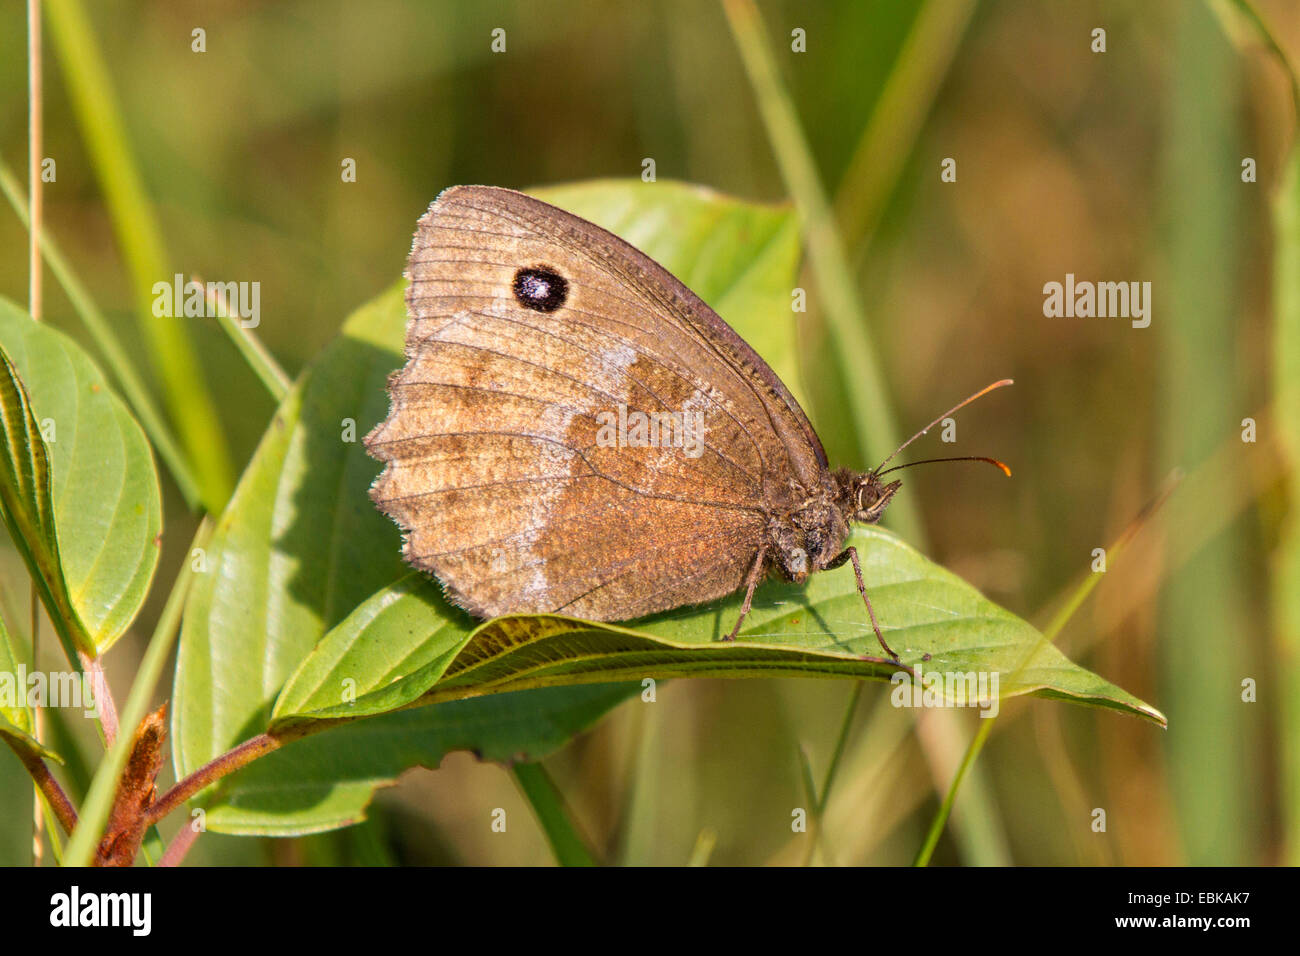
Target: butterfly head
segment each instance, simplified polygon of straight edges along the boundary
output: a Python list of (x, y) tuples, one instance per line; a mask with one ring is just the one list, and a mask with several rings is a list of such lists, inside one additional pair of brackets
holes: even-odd
[(900, 488), (902, 483), (898, 480), (883, 483), (875, 472), (855, 475), (851, 491), (851, 509), (850, 516), (853, 521), (870, 524), (878, 522), (890, 501)]
[(1009, 467), (997, 459), (981, 456), (958, 456), (924, 459), (886, 468), (887, 464), (912, 443), (927, 433), (933, 427), (979, 397), (995, 389), (1012, 384), (1012, 380), (1004, 379), (988, 386), (973, 394), (915, 433), (890, 454), (873, 470), (864, 474), (845, 472), (839, 476), (839, 504), (848, 519), (862, 523), (877, 523), (889, 502), (901, 486), (901, 481), (883, 482), (882, 475), (914, 465), (945, 461), (981, 461), (995, 466), (1009, 477), (1011, 473)]

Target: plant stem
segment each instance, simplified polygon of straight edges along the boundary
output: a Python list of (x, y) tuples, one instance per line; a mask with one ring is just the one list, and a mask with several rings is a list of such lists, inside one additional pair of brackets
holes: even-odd
[(822, 838), (822, 823), (831, 790), (839, 770), (853, 723), (853, 719), (864, 693), (865, 681), (857, 681), (855, 685), (841, 722), (841, 727), (833, 753), (820, 792), (813, 788), (810, 775), (810, 766), (805, 755), (803, 759), (805, 770), (805, 787), (809, 792), (809, 799), (813, 802), (811, 827), (815, 828), (816, 839), (809, 841), (809, 848), (804, 862), (805, 866), (811, 865), (815, 851)]
[[(122, 724), (129, 730), (118, 734), (96, 771), (83, 804), (81, 823), (73, 834), (65, 854), (68, 865), (85, 866), (89, 864), (109, 815), (119, 779), (127, 762), (135, 731), (148, 712), (150, 700), (169, 656), (179, 627), (181, 613), (193, 575), (192, 565), (186, 562), (178, 574), (141, 662), (122, 714)], [(197, 531), (191, 547), (202, 547), (211, 531), (211, 520), (205, 517)]]
[(558, 863), (563, 866), (596, 866), (598, 862), (585, 839), (580, 833), (572, 818), (572, 812), (555, 784), (540, 762), (513, 764), (509, 770), (533, 810), (546, 836)]
[(198, 838), (202, 831), (196, 830), (191, 823), (186, 823), (168, 846), (158, 863), (159, 867), (174, 867), (179, 865)]
[(71, 802), (40, 756), (4, 735), (0, 735), (18, 757), (25, 767), (66, 833), (72, 833), (77, 825), (77, 813)]
[(981, 750), (991, 731), (997, 718), (991, 718), (979, 721), (981, 725), (965, 752), (952, 782), (937, 813), (932, 820), (927, 834), (918, 851), (914, 860), (914, 866), (923, 867), (928, 865), (950, 815), (960, 785)]
[(702, 867), (707, 866), (717, 841), (717, 834), (713, 829), (705, 828), (700, 831), (690, 857), (686, 865), (690, 867)]
[[(31, 652), (33, 671), (38, 669), (40, 633), (40, 602), (39, 593), (34, 579), (29, 578), (29, 596)], [(40, 787), (38, 783), (34, 792), (32, 862), (33, 867), (40, 867), (43, 856), (42, 847), (42, 834), (44, 830), (45, 804), (41, 798)], [(44, 742), (44, 710), (38, 706), (32, 706), (32, 735), (38, 743)]]
[(817, 809), (819, 817), (824, 813), (832, 786), (836, 778), (842, 759), (853, 722), (853, 718), (864, 693), (865, 681), (858, 681), (846, 709), (842, 722), (839, 736), (818, 798)]
[[(276, 736), (269, 733), (263, 733), (251, 738), (233, 749), (215, 758), (177, 783), (151, 805), (146, 815), (147, 823), (156, 824), (193, 796), (223, 777), (278, 749), (290, 740), (307, 734)], [(303, 725), (303, 730), (312, 725)]]
[(820, 802), (816, 786), (812, 778), (811, 760), (806, 748), (801, 745), (798, 750), (800, 762), (801, 777), (808, 807), (807, 812), (807, 831), (806, 836), (807, 848), (802, 866), (808, 867), (812, 865), (818, 849), (822, 850), (824, 861), (831, 862), (828, 848), (824, 846), (822, 840), (823, 834), (819, 809)]
[(41, 29), (40, 0), (27, 0), (28, 25), (29, 193), (31, 197), (31, 227), (29, 233), (29, 311), (33, 318), (40, 322), (42, 311), (41, 235), (43, 222), (43, 192), (41, 186), (41, 167), (43, 150)]
[[(1287, 76), (1291, 94), (1294, 121), (1300, 127), (1300, 76), (1285, 50), (1277, 40), (1273, 30), (1261, 15), (1252, 0), (1231, 0), (1233, 6), (1278, 61)], [(1221, 23), (1227, 8), (1214, 4), (1210, 4), (1211, 11), (1220, 15)], [(1228, 24), (1223, 23), (1225, 31), (1231, 34)], [(1293, 140), (1296, 133), (1293, 129)]]
[[(41, 29), (40, 0), (28, 0), (28, 59), (29, 163), (29, 193), (32, 197), (31, 224), (29, 231), (29, 313), (35, 321), (40, 321), (43, 310), (43, 295), (40, 241), (43, 225), (43, 194), (40, 171), (43, 148)], [(32, 864), (39, 867), (42, 859), (42, 836), (44, 813), (38, 792), (34, 798), (33, 821)], [(35, 581), (29, 583), (30, 600), (32, 656), (35, 667), (39, 650), (39, 598)], [(33, 708), (33, 735), (39, 743), (43, 726), (41, 708)]]
[(1274, 391), (1278, 399), (1275, 429), (1280, 456), (1290, 465), (1285, 483), (1290, 504), (1286, 519), (1281, 522), (1271, 570), (1271, 583), (1275, 642), (1272, 656), (1279, 685), (1278, 755), (1286, 798), (1282, 802), (1283, 852), (1280, 862), (1293, 866), (1300, 865), (1300, 754), (1294, 742), (1300, 734), (1300, 426), (1294, 413), (1300, 396), (1300, 149), (1293, 148), (1283, 182), (1273, 208), (1275, 242), (1273, 283), (1275, 308), (1274, 349)]
[(84, 679), (90, 682), (106, 746), (111, 747), (118, 736), (119, 726), (117, 707), (107, 682), (100, 659), (89, 655), (82, 651), (78, 652)]
[[(218, 781), (260, 758), (296, 740), (340, 726), (361, 718), (333, 718), (326, 720), (305, 720), (295, 723), (289, 723), (251, 738), (211, 760), (179, 781), (151, 805), (145, 816), (148, 823), (153, 826), (195, 795)], [(429, 702), (429, 694), (397, 709), (403, 711)], [(460, 699), (464, 693), (449, 694), (446, 699)]]

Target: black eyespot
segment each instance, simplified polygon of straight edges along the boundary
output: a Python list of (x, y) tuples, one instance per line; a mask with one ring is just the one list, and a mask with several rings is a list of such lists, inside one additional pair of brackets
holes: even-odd
[(516, 274), (513, 281), (513, 292), (520, 304), (527, 308), (544, 313), (553, 312), (566, 302), (568, 290), (568, 282), (560, 274), (545, 266), (530, 268), (522, 268)]

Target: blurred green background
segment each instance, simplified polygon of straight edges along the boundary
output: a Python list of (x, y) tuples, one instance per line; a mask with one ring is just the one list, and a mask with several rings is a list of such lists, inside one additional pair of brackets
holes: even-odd
[[(1029, 699), (1011, 703), (965, 786), (936, 863), (1233, 864), (1300, 862), (1300, 737), (1296, 569), (1296, 446), (1279, 440), (1300, 401), (1275, 408), (1300, 318), (1282, 309), (1297, 260), (1286, 257), (1284, 178), (1295, 118), (1288, 75), (1235, 4), (1185, 0), (1051, 4), (1020, 0), (758, 3), (771, 54), (833, 213), (901, 434), (991, 380), (1013, 376), (1017, 384), (963, 412), (955, 446), (929, 436), (912, 454), (994, 454), (1012, 465), (1014, 480), (968, 466), (921, 468), (905, 476), (917, 527), (894, 526), (992, 598), (1041, 625), (1179, 466), (1187, 476), (1062, 632), (1066, 654), (1166, 711), (1168, 732), (1118, 714)], [(801, 191), (765, 118), (724, 6), (709, 2), (154, 2), (101, 0), (86, 10), (118, 115), (161, 237), (165, 271), (262, 282), (260, 338), (291, 375), (308, 363), (349, 313), (400, 275), (417, 217), (446, 185), (482, 182), (519, 188), (600, 177), (638, 177), (650, 157), (658, 174), (755, 200), (784, 201)], [(803, 805), (800, 748), (821, 780), (854, 688), (842, 682), (683, 680), (661, 687), (657, 707), (630, 702), (546, 762), (585, 832), (609, 861), (676, 865), (710, 849), (714, 864), (803, 863), (809, 838), (790, 833), (791, 808)], [(187, 862), (386, 862), (547, 863), (552, 856), (508, 773), (460, 753), (378, 795), (371, 822), (341, 833), (278, 842), (205, 835)], [(909, 863), (977, 721), (970, 713), (945, 722), (888, 707), (885, 685), (870, 685), (852, 724), (818, 862)], [(56, 158), (58, 180), (45, 186), (45, 226), (134, 354), (144, 354), (126, 234), (115, 227), (104, 163), (88, 145), (103, 114), (79, 110), (58, 30), (61, 0), (45, 23), (44, 155)], [(208, 323), (188, 325), (237, 476), (274, 407), (229, 340)], [(834, 462), (873, 465), (849, 420), (817, 297), (797, 321), (811, 414)], [(25, 183), (27, 143), (26, 25), (22, 3), (0, 8), (0, 157)], [(1152, 323), (1043, 317), (1043, 283), (1079, 279), (1153, 282)], [(31, 787), (8, 751), (0, 752), (0, 863), (29, 860)], [(0, 210), (0, 294), (27, 301), (27, 232), (9, 207)], [(163, 567), (177, 567), (197, 521), (170, 483)], [(158, 596), (109, 661), (110, 681), (124, 688), (159, 610)], [(1256, 9), (1284, 50), (1300, 50), (1300, 7), (1261, 0)], [(2, 607), (17, 632), (27, 602), (25, 571), (5, 541)], [(47, 275), (45, 317), (93, 347), (60, 287)], [(529, 824), (492, 834), (489, 813), (499, 806)], [(1259, 441), (1241, 442), (1243, 418), (1259, 420)], [(342, 158), (356, 159), (357, 182), (340, 182)], [(940, 182), (945, 157), (957, 159), (957, 182)], [(1258, 182), (1241, 182), (1245, 157), (1256, 160)], [(491, 52), (492, 29), (506, 30), (506, 52)], [(191, 52), (193, 29), (206, 30), (206, 53)], [(1257, 682), (1257, 702), (1242, 702), (1242, 680)], [(806, 53), (791, 50), (794, 29), (806, 30)], [(1106, 52), (1093, 53), (1093, 29), (1106, 30)], [(1106, 810), (1106, 832), (1093, 832), (1094, 808)]]

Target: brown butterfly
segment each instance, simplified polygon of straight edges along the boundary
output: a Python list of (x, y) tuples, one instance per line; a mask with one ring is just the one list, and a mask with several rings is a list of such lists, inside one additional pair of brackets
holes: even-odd
[(756, 585), (771, 571), (795, 583), (851, 560), (876, 636), (893, 661), (866, 594), (857, 552), (845, 544), (851, 522), (876, 523), (901, 483), (883, 481), (881, 467), (867, 473), (830, 468), (820, 440), (794, 397), (759, 355), (709, 307), (661, 266), (616, 236), (578, 217), (522, 194), (497, 187), (467, 186), (446, 189), (420, 220), (408, 264), (406, 365), (390, 377), (391, 413), (365, 440), (369, 454), (387, 464), (370, 491), (376, 505), (405, 529), (403, 552), (408, 563), (437, 575), (452, 601), (476, 616), (552, 612), (595, 620), (628, 620), (746, 590), (740, 614), (727, 639), (734, 639), (748, 613)]

